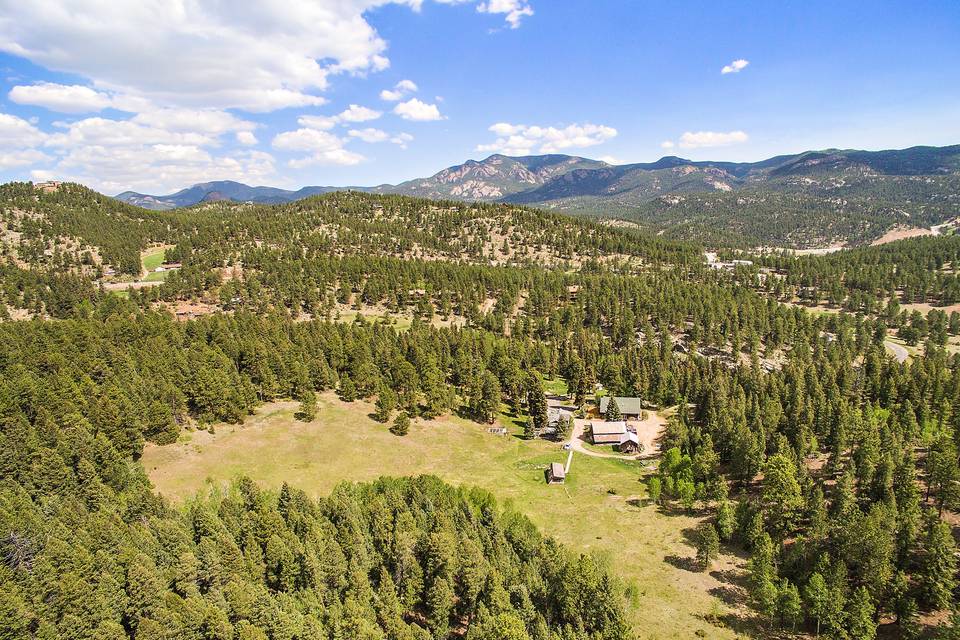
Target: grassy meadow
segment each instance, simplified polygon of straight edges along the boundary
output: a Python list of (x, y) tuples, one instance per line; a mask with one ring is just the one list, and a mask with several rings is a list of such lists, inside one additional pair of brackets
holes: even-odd
[(311, 424), (295, 421), (296, 402), (268, 403), (242, 425), (216, 425), (214, 432), (188, 431), (177, 444), (165, 446), (148, 445), (142, 461), (158, 491), (177, 502), (208, 486), (223, 483), (242, 473), (275, 488), (285, 480), (315, 496), (324, 496), (340, 481), (366, 481), (385, 475), (434, 474), (451, 483), (481, 486), (495, 494), (502, 502), (526, 514), (543, 530), (576, 550), (605, 556), (628, 588), (630, 614), (639, 638), (733, 638), (751, 631), (751, 624), (742, 617), (742, 559), (725, 554), (707, 573), (690, 569), (695, 552), (686, 538), (699, 521), (695, 517), (660, 510), (646, 499), (641, 477), (645, 470), (641, 462), (594, 458), (576, 453), (566, 485), (546, 485), (543, 472), (548, 463), (567, 459), (557, 443), (490, 434), (486, 427), (454, 417), (415, 422), (405, 438), (390, 434), (386, 426), (368, 418), (374, 406), (360, 402), (347, 404), (328, 393), (320, 396), (318, 416)]

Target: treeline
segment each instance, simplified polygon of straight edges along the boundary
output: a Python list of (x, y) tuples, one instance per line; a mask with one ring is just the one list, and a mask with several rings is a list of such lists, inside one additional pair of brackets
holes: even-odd
[(884, 355), (882, 345), (861, 329), (847, 345), (797, 345), (782, 371), (767, 376), (743, 369), (728, 377), (720, 375), (680, 413), (668, 432), (666, 447), (676, 447), (661, 466), (654, 491), (691, 509), (698, 498), (714, 509), (716, 539), (735, 542), (751, 552), (749, 591), (752, 605), (774, 625), (789, 629), (804, 628), (836, 638), (874, 638), (880, 620), (892, 620), (900, 636), (911, 637), (918, 631), (919, 613), (948, 610), (957, 604), (957, 545), (943, 514), (960, 509), (960, 359), (933, 348), (913, 366), (897, 365)]
[(894, 314), (900, 304), (919, 303), (950, 305), (960, 302), (960, 281), (956, 269), (960, 255), (960, 236), (949, 235), (907, 239), (871, 247), (862, 247), (819, 256), (767, 255), (754, 258), (757, 266), (770, 268), (783, 277), (766, 278), (764, 288), (780, 297), (795, 295), (810, 303), (824, 302), (839, 306), (853, 313), (887, 314), (892, 301)]

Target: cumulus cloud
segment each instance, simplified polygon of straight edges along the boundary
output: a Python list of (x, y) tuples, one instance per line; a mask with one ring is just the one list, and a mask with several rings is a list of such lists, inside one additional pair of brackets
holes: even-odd
[(508, 155), (529, 155), (535, 151), (539, 153), (556, 153), (573, 148), (583, 148), (598, 145), (617, 136), (617, 129), (607, 126), (588, 123), (568, 125), (564, 128), (508, 124), (500, 122), (490, 126), (489, 130), (499, 137), (492, 143), (478, 145), (475, 150), (485, 152), (496, 152)]
[(289, 166), (297, 169), (316, 164), (325, 165), (354, 165), (366, 159), (361, 155), (344, 148), (345, 140), (327, 131), (309, 128), (301, 128), (294, 131), (283, 132), (273, 138), (272, 145), (275, 149), (286, 151), (307, 152), (306, 156), (293, 159), (288, 162)]
[(38, 150), (34, 149), (16, 149), (14, 150), (0, 150), (0, 169), (12, 169), (36, 164), (50, 159), (51, 157)]
[(374, 128), (367, 128), (359, 130), (353, 129), (348, 132), (349, 136), (363, 141), (367, 143), (374, 143), (389, 142), (395, 144), (405, 149), (408, 142), (413, 141), (413, 136), (406, 133), (401, 133), (392, 135), (382, 130)]
[(674, 148), (676, 144), (672, 141), (670, 140), (666, 140), (662, 142), (661, 141), (660, 145), (662, 149), (669, 150)]
[(512, 29), (519, 28), (522, 18), (531, 16), (535, 13), (529, 3), (525, 0), (487, 0), (477, 5), (477, 11), (482, 13), (497, 14), (504, 14), (506, 21)]
[(723, 66), (721, 70), (721, 74), (738, 73), (749, 65), (749, 61), (745, 59), (737, 59), (727, 65)]
[(348, 132), (349, 136), (356, 138), (368, 143), (374, 143), (383, 142), (389, 139), (389, 134), (382, 130), (374, 128), (366, 128), (361, 130), (357, 130), (353, 129)]
[(0, 113), (0, 147), (5, 149), (34, 146), (42, 143), (47, 136), (31, 123), (19, 117), (4, 113)]
[(380, 99), (387, 101), (398, 101), (410, 93), (415, 93), (418, 89), (417, 85), (413, 81), (406, 79), (400, 81), (391, 89), (385, 89), (380, 92)]
[(19, 104), (43, 107), (55, 112), (74, 114), (98, 112), (112, 105), (111, 97), (106, 94), (81, 85), (66, 85), (44, 82), (31, 85), (16, 85), (10, 91), (8, 96), (11, 101)]
[(410, 134), (406, 133), (400, 133), (390, 138), (390, 142), (399, 146), (403, 149), (406, 149), (409, 142), (413, 141), (414, 137)]
[[(166, 109), (121, 120), (94, 116), (67, 123), (57, 123), (55, 132), (45, 133), (26, 120), (0, 112), (0, 169), (31, 169), (30, 174), (34, 179), (58, 178), (80, 182), (109, 194), (130, 189), (154, 193), (171, 191), (196, 182), (221, 179), (258, 182), (275, 181), (276, 174), (273, 156), (262, 152), (242, 151), (216, 156), (211, 150), (219, 145), (220, 136), (232, 130), (239, 137), (252, 136), (251, 124), (227, 114), (200, 110), (185, 114)], [(187, 115), (195, 119), (195, 127), (188, 127)]]
[(297, 123), (303, 127), (320, 130), (329, 130), (334, 128), (338, 121), (338, 119), (334, 116), (309, 115), (299, 116)]
[(336, 115), (331, 116), (323, 115), (303, 115), (298, 118), (298, 124), (302, 127), (325, 131), (331, 130), (339, 124), (350, 123), (358, 123), (377, 119), (382, 116), (382, 112), (378, 111), (362, 106), (354, 104), (350, 104), (348, 108)]
[(213, 109), (162, 108), (148, 110), (133, 117), (132, 122), (170, 131), (187, 132), (200, 132), (216, 136), (224, 133), (236, 131), (251, 131), (257, 127), (255, 123), (241, 119), (226, 111)]
[(255, 135), (250, 131), (244, 131), (246, 130), (236, 132), (235, 136), (238, 143), (247, 146), (252, 146), (257, 144), (258, 140)]
[(738, 131), (724, 132), (703, 131), (695, 132), (686, 132), (680, 136), (679, 146), (684, 149), (690, 149), (726, 146), (743, 143), (748, 141), (748, 136), (744, 131), (736, 130)]
[[(327, 88), (330, 74), (376, 71), (389, 67), (385, 42), (363, 16), (366, 11), (390, 2), (417, 7), (421, 0), (293, 0), (280, 4), (266, 0), (251, 0), (239, 12), (233, 4), (214, 0), (105, 3), (95, 0), (76, 0), (67, 7), (55, 0), (35, 0), (30, 2), (6, 3), (0, 26), (0, 49), (56, 71), (79, 75), (92, 80), (95, 93), (105, 91), (142, 96), (163, 104), (269, 111), (280, 108), (322, 105), (324, 99), (316, 94)], [(103, 103), (102, 98), (74, 89), (69, 95), (57, 98), (49, 88), (40, 99), (63, 108), (92, 109)], [(32, 91), (17, 91), (30, 100)]]
[(434, 104), (426, 103), (415, 98), (400, 103), (394, 107), (393, 112), (397, 115), (404, 119), (414, 121), (433, 121), (443, 119), (438, 107)]
[(216, 156), (196, 146), (159, 144), (142, 147), (114, 147), (109, 149), (94, 145), (78, 147), (58, 162), (52, 170), (40, 170), (32, 172), (35, 177), (45, 176), (81, 182), (105, 193), (116, 193), (130, 189), (148, 193), (167, 193), (198, 182), (228, 179), (255, 184), (276, 181), (275, 161), (271, 155), (265, 152), (249, 150), (226, 156)]
[(352, 123), (368, 121), (377, 119), (381, 117), (382, 112), (371, 109), (370, 108), (354, 104), (351, 104), (347, 109), (340, 113), (337, 117), (339, 121)]

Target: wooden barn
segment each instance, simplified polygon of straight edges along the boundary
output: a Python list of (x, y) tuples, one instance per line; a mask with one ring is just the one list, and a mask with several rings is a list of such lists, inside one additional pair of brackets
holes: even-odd
[(591, 443), (597, 445), (618, 445), (623, 437), (627, 432), (626, 421), (615, 421), (611, 422), (605, 421), (593, 421), (590, 424)]

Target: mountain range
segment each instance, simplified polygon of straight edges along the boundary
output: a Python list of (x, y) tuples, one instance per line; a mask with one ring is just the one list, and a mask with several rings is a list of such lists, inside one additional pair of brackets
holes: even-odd
[[(342, 189), (440, 199), (514, 203), (554, 209), (576, 214), (624, 219), (671, 237), (740, 239), (749, 244), (784, 241), (796, 245), (870, 240), (895, 225), (926, 227), (960, 217), (960, 145), (940, 147), (914, 147), (902, 150), (872, 151), (830, 149), (778, 156), (757, 162), (692, 161), (672, 155), (653, 162), (616, 165), (582, 157), (557, 154), (515, 157), (497, 154), (444, 169), (429, 177), (371, 187), (310, 186), (294, 191), (268, 187), (252, 187), (232, 181), (207, 182), (167, 195), (149, 195), (126, 191), (115, 198), (150, 209), (167, 209), (218, 200), (276, 204)], [(808, 238), (812, 220), (821, 222)]]

